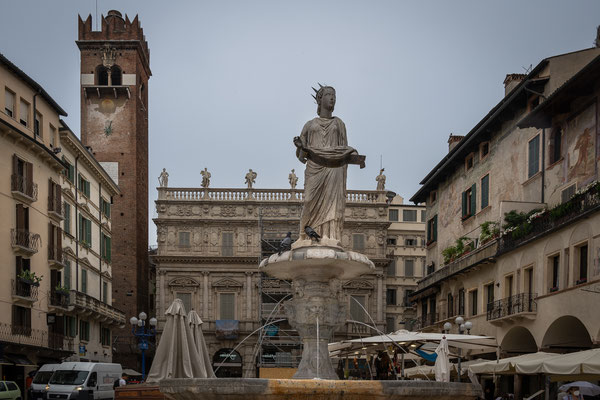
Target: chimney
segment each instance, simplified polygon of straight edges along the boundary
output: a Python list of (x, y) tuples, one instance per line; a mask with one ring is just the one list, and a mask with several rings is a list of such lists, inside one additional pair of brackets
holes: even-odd
[(526, 75), (527, 74), (519, 74), (513, 73), (515, 74), (507, 74), (505, 80), (504, 79), (505, 92), (505, 96), (511, 91), (520, 83), (525, 79)]
[(464, 137), (465, 136), (455, 135), (451, 133), (448, 140), (449, 150), (449, 152), (453, 150), (452, 149), (456, 147)]
[(598, 26), (597, 29), (597, 35), (595, 41), (595, 47), (600, 48), (600, 26)]

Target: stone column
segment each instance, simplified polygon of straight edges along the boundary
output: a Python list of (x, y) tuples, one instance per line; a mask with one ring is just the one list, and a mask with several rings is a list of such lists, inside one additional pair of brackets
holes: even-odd
[(383, 275), (378, 273), (377, 278), (377, 322), (379, 322), (383, 321)]
[(246, 276), (246, 319), (250, 321), (252, 321), (252, 278), (253, 272), (251, 271), (247, 271), (245, 272)]
[(157, 313), (159, 316), (163, 316), (165, 311), (166, 311), (165, 306), (165, 294), (167, 289), (166, 288), (165, 279), (166, 271), (162, 269), (158, 269), (159, 279), (159, 308)]
[(203, 316), (202, 314), (201, 319), (206, 320), (210, 319), (209, 316), (209, 310), (208, 306), (209, 298), (209, 292), (208, 281), (209, 271), (202, 271), (203, 279), (203, 306), (202, 310)]

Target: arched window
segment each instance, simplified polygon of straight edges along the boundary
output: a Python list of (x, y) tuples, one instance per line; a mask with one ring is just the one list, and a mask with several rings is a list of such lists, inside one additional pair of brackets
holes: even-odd
[(108, 72), (107, 68), (102, 65), (101, 65), (96, 68), (96, 85), (101, 85), (103, 86), (108, 85)]
[(115, 65), (111, 68), (111, 85), (122, 85), (122, 72), (121, 68)]

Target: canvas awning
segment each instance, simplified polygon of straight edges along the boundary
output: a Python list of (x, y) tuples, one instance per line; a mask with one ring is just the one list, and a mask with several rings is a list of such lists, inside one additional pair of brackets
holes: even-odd
[(521, 374), (537, 374), (542, 373), (550, 375), (567, 375), (590, 374), (600, 374), (600, 348), (559, 355), (557, 357), (547, 358), (536, 362), (532, 360), (520, 362), (516, 366), (516, 371)]
[[(434, 366), (424, 365), (408, 368), (404, 370), (405, 377), (413, 379), (418, 378), (431, 378), (435, 376)], [(465, 361), (461, 363), (461, 375), (467, 375), (469, 365), (478, 364), (487, 361), (482, 359), (477, 359), (475, 360)], [(458, 373), (458, 367), (457, 363), (450, 363), (450, 369), (452, 374), (455, 375)]]
[(540, 352), (527, 354), (491, 361), (470, 365), (469, 369), (476, 374), (514, 374), (516, 370), (516, 366), (523, 362), (536, 363), (540, 363), (545, 360), (562, 356), (561, 355), (552, 353)]
[(16, 365), (16, 366), (29, 367), (37, 367), (37, 364), (36, 364), (31, 361), (24, 355), (8, 354), (4, 354), (4, 358), (10, 361)]
[(132, 369), (126, 368), (124, 370), (123, 368), (123, 373), (127, 375), (128, 376), (133, 376), (131, 377), (138, 376), (142, 376), (142, 374)]

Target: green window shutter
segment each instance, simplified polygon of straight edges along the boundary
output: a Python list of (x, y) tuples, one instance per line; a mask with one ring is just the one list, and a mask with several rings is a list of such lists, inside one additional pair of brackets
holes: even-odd
[(107, 237), (107, 247), (106, 245), (107, 258), (108, 262), (111, 262), (111, 237)]
[(437, 215), (435, 215), (433, 219), (433, 240), (436, 241), (437, 241)]
[(475, 215), (476, 213), (476, 198), (477, 200), (476, 191), (476, 184), (473, 184), (471, 188), (471, 211), (470, 216)]
[(70, 260), (68, 260), (65, 262), (64, 273), (64, 285), (65, 287), (70, 289), (71, 285), (71, 264)]
[(84, 269), (82, 269), (81, 272), (81, 290), (83, 293), (87, 293), (87, 271)]
[(63, 201), (64, 209), (64, 215), (63, 228), (64, 232), (71, 234), (70, 233), (70, 205), (65, 201), (64, 203)]
[(467, 193), (466, 191), (462, 193), (462, 218), (465, 218), (467, 215)]
[(81, 241), (84, 237), (83, 216), (82, 218), (81, 212), (78, 216), (78, 239)]
[(489, 204), (489, 175), (487, 175), (482, 178), (481, 183), (481, 209), (482, 209), (486, 208)]
[(529, 146), (528, 151), (529, 149), (528, 172), (528, 177), (531, 177), (539, 171), (539, 146), (540, 138), (538, 134), (536, 137), (529, 142)]
[(87, 219), (85, 220), (86, 224), (86, 241), (91, 248), (92, 240), (92, 235), (91, 224), (91, 220), (87, 220)]

